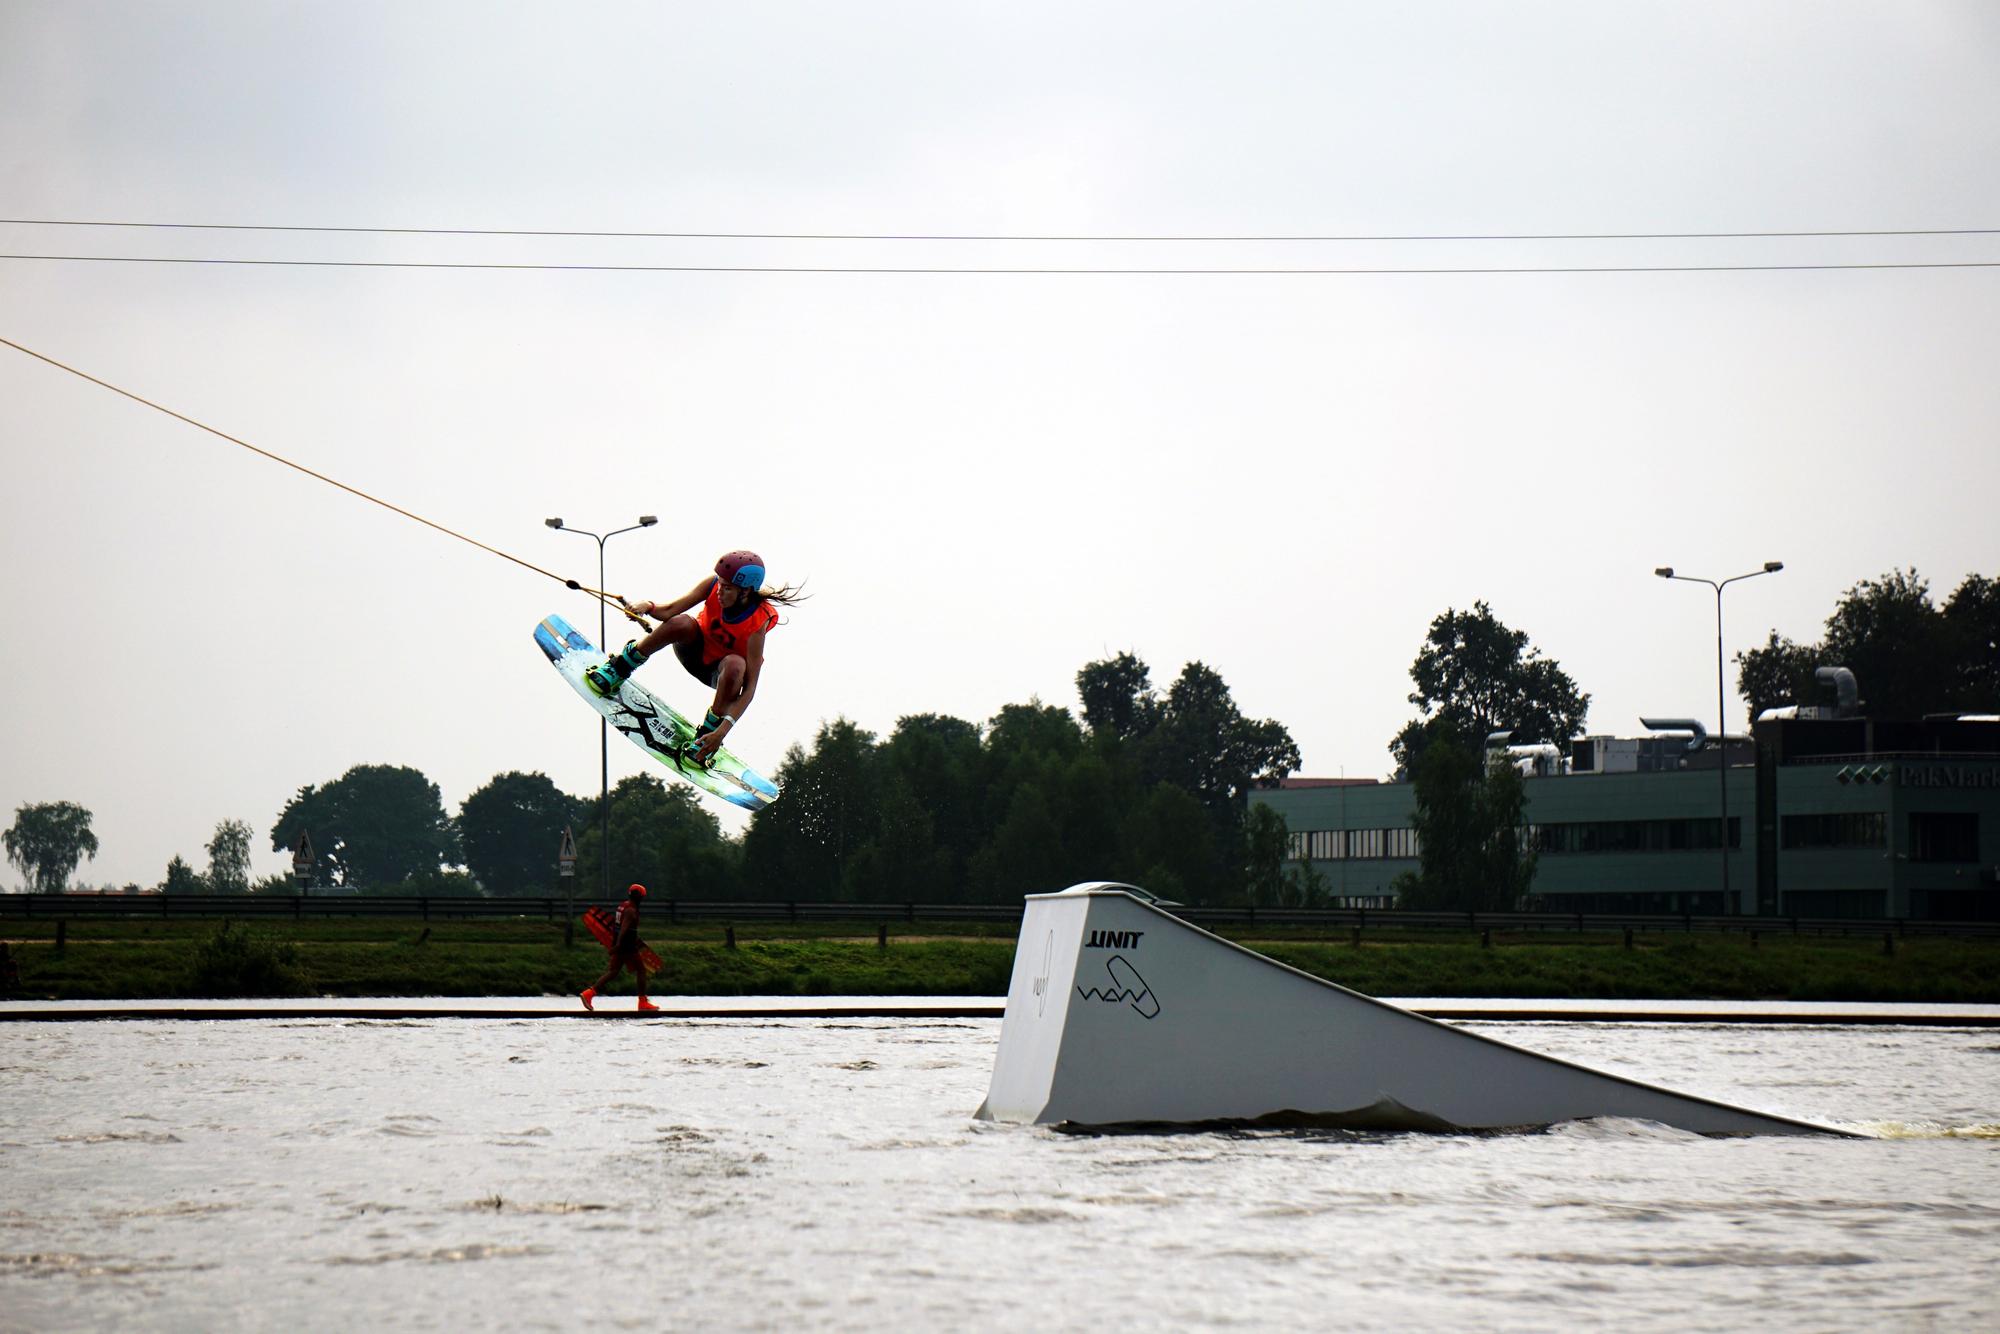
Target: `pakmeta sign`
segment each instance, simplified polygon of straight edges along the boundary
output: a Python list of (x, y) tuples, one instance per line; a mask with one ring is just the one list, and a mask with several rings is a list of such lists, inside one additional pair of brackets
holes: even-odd
[(1899, 781), (1902, 786), (1913, 788), (1967, 789), (2000, 789), (2000, 766), (1990, 765), (1952, 764), (1906, 765), (1899, 766)]

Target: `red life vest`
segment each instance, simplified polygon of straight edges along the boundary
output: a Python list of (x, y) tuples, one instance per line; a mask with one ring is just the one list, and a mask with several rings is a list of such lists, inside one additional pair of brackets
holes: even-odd
[(721, 581), (714, 580), (696, 619), (703, 633), (702, 648), (704, 665), (715, 663), (730, 655), (747, 656), (747, 645), (753, 636), (776, 625), (779, 619), (778, 611), (768, 602), (761, 602), (747, 615), (735, 622), (725, 621), (720, 599)]

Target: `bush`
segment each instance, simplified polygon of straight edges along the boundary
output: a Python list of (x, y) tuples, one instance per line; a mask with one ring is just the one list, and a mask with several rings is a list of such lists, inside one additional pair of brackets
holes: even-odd
[(213, 934), (195, 948), (189, 994), (206, 997), (245, 997), (293, 996), (311, 993), (310, 977), (301, 965), (296, 947), (289, 942), (272, 942), (227, 920)]
[(440, 871), (435, 873), (413, 876), (399, 882), (377, 886), (364, 892), (378, 895), (415, 898), (424, 897), (486, 897), (477, 881), (468, 873), (457, 871)]

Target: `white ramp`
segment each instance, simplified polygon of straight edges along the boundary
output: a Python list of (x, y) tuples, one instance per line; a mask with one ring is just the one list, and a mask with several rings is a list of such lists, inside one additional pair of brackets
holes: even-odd
[(979, 1117), (996, 1121), (1094, 1126), (1236, 1122), (1390, 1129), (1475, 1130), (1537, 1126), (1590, 1117), (1637, 1117), (1704, 1134), (1846, 1134), (1836, 1129), (1738, 1108), (1591, 1070), (1441, 1023), (1306, 974), (1196, 928), (1145, 901), (1131, 887), (1099, 882), (1027, 898), (993, 1078)]

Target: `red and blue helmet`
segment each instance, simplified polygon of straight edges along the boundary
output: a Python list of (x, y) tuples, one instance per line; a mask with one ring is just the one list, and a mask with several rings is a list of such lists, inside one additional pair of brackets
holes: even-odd
[(763, 586), (766, 574), (763, 558), (753, 551), (745, 550), (736, 550), (723, 555), (717, 562), (714, 568), (715, 576), (725, 583), (754, 592)]

